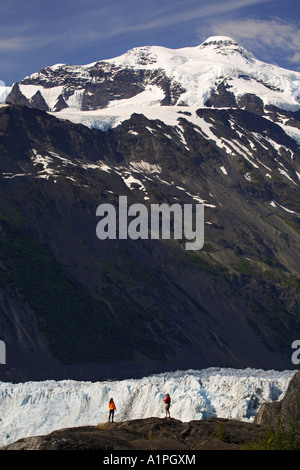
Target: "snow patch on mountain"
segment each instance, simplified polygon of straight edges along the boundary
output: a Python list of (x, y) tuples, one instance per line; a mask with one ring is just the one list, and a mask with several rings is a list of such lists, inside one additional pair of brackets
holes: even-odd
[(150, 174), (155, 173), (161, 173), (162, 170), (160, 166), (155, 164), (151, 164), (147, 162), (143, 161), (139, 161), (141, 162), (132, 162), (130, 163), (130, 167), (134, 170), (138, 171), (139, 172)]
[(115, 419), (119, 421), (157, 416), (164, 417), (163, 400), (166, 393), (170, 394), (172, 399), (171, 416), (184, 422), (211, 417), (232, 418), (252, 422), (261, 403), (282, 399), (289, 382), (296, 371), (270, 371), (250, 369), (243, 370), (219, 368), (208, 369), (171, 372), (138, 379), (130, 379), (119, 381), (87, 382), (70, 380), (17, 383), (17, 384), (0, 382), (0, 445), (5, 445), (24, 437), (46, 434), (60, 428), (85, 425), (95, 425), (108, 420), (108, 401), (113, 396), (117, 409)]
[(54, 108), (59, 96), (62, 92), (63, 90), (63, 86), (58, 86), (47, 88), (46, 88), (41, 85), (24, 85), (20, 84), (19, 87), (21, 92), (27, 99), (31, 99), (37, 92), (41, 92), (40, 93), (49, 107), (50, 109)]

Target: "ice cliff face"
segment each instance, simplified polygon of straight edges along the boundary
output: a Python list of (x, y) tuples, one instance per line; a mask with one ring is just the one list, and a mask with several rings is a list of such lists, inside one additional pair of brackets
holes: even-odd
[(171, 416), (182, 421), (198, 420), (208, 417), (234, 418), (252, 422), (260, 404), (282, 398), (295, 371), (268, 371), (248, 369), (244, 370), (211, 368), (203, 370), (193, 370), (168, 373), (132, 380), (98, 382), (58, 381), (31, 382), (15, 384), (0, 382), (0, 445), (8, 444), (20, 438), (48, 433), (59, 428), (86, 425), (95, 425), (108, 419), (108, 400), (113, 396), (117, 408), (115, 420), (119, 421), (132, 419), (164, 416), (163, 400), (167, 392), (172, 397)]

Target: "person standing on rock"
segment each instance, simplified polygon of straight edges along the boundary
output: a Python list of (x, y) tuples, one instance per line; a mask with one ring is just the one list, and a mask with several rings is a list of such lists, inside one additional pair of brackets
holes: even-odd
[(116, 411), (116, 407), (113, 399), (112, 397), (109, 402), (109, 421), (110, 423), (110, 418), (112, 418), (112, 422), (114, 422), (114, 412)]
[(168, 393), (167, 394), (164, 400), (165, 405), (166, 419), (169, 414), (169, 418), (170, 416), (170, 409), (171, 399)]

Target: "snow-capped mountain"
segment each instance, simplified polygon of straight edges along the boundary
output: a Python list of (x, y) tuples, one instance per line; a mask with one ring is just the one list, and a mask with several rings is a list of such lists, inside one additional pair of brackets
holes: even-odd
[(164, 417), (163, 401), (166, 393), (172, 397), (171, 416), (182, 421), (197, 420), (210, 417), (229, 418), (252, 422), (258, 409), (262, 403), (275, 401), (282, 398), (294, 373), (290, 371), (241, 370), (214, 368), (200, 371), (194, 370), (182, 371), (151, 376), (136, 380), (96, 382), (78, 382), (70, 380), (59, 381), (31, 382), (15, 384), (0, 382), (0, 447), (25, 437), (47, 434), (58, 429), (76, 426), (95, 425), (108, 421), (108, 400), (113, 397), (117, 407), (115, 419), (119, 421), (152, 417)]
[[(8, 365), (0, 369), (0, 378), (13, 381), (70, 378), (86, 380), (101, 380), (111, 376), (111, 365), (118, 379), (177, 369), (221, 367), (290, 369), (291, 363), (291, 343), (300, 337), (299, 223), (300, 147), (299, 74), (257, 60), (230, 38), (212, 37), (198, 47), (175, 50), (158, 47), (136, 48), (117, 58), (82, 66), (58, 65), (46, 68), (14, 85), (7, 99), (8, 106), (0, 107), (0, 237), (0, 307), (5, 314), (0, 318), (2, 337), (7, 346)], [(187, 253), (181, 240), (99, 240), (96, 236), (96, 208), (103, 202), (118, 205), (119, 195), (127, 196), (129, 203), (205, 204), (205, 244), (197, 253)]]
[[(272, 105), (286, 111), (296, 111), (300, 109), (300, 73), (287, 70), (258, 60), (231, 38), (217, 36), (209, 38), (199, 46), (174, 50), (156, 46), (141, 47), (135, 48), (116, 58), (96, 62), (82, 66), (59, 64), (47, 67), (15, 84), (8, 98), (8, 102), (26, 104), (33, 107), (57, 113), (62, 117), (101, 127), (101, 121), (110, 116), (109, 124), (115, 125), (132, 114), (133, 110), (142, 110), (147, 117), (161, 119), (168, 124), (176, 118), (174, 113), (178, 112), (178, 107), (197, 109), (205, 106), (228, 107), (247, 106), (245, 99), (249, 94), (258, 98), (263, 106)], [(160, 108), (167, 106), (175, 107), (165, 116)], [(224, 97), (220, 101), (220, 92)]]
[[(300, 142), (299, 116), (300, 108), (300, 73), (285, 69), (260, 61), (230, 37), (212, 36), (199, 46), (174, 50), (156, 46), (140, 47), (132, 49), (119, 57), (96, 62), (82, 66), (59, 64), (47, 67), (14, 85), (7, 98), (7, 102), (19, 104), (50, 112), (57, 117), (103, 130), (115, 127), (135, 114), (142, 114), (150, 120), (158, 119), (165, 124), (177, 128), (181, 116), (221, 149), (232, 155), (239, 149), (238, 153), (251, 160), (257, 160), (253, 165), (261, 165), (260, 160), (256, 158), (256, 145), (263, 143), (277, 151), (290, 151), (292, 158), (296, 147), (292, 144), (285, 146), (275, 139), (270, 139), (266, 134), (260, 135), (260, 124), (256, 126), (251, 136), (245, 133), (243, 139), (235, 139), (229, 144), (225, 136), (220, 134), (214, 125), (214, 119), (208, 118), (208, 114), (199, 113), (199, 109), (242, 109), (256, 114), (276, 123), (283, 131), (297, 143), (297, 149)], [(280, 170), (281, 174), (297, 183), (300, 178), (300, 170), (297, 163), (292, 176), (284, 165)], [(230, 121), (231, 127), (237, 130), (238, 124), (234, 117)]]

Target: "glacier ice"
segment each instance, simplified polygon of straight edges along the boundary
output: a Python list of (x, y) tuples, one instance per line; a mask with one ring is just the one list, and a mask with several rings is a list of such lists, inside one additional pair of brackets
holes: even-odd
[(113, 396), (117, 409), (115, 417), (116, 421), (152, 417), (164, 417), (163, 399), (168, 392), (172, 397), (171, 416), (184, 422), (212, 417), (232, 418), (252, 422), (261, 403), (281, 399), (285, 392), (289, 382), (295, 371), (282, 371), (251, 369), (210, 368), (202, 370), (193, 370), (170, 372), (137, 379), (95, 382), (69, 380), (15, 383), (0, 382), (0, 447), (25, 437), (47, 434), (57, 429), (85, 425), (95, 425), (108, 420), (108, 400)]

